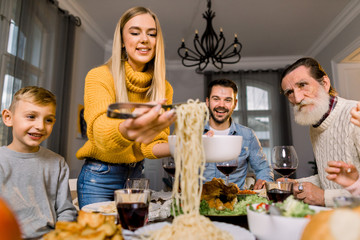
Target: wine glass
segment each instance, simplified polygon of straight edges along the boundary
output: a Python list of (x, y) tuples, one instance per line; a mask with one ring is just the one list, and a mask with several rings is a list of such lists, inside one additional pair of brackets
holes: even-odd
[(117, 209), (120, 222), (122, 228), (134, 231), (139, 228), (144, 226), (148, 221), (149, 208), (150, 200), (150, 189), (118, 189), (120, 190), (115, 190), (114, 194), (115, 202)]
[(221, 172), (226, 176), (226, 185), (228, 185), (229, 181), (229, 175), (235, 171), (238, 166), (238, 159), (236, 159), (232, 160), (223, 162), (217, 162), (216, 165), (217, 169)]
[(168, 158), (163, 158), (162, 163), (163, 168), (167, 174), (171, 177), (171, 181), (172, 185), (174, 183), (175, 169), (175, 162), (173, 158), (171, 157), (166, 157)]
[(274, 146), (272, 152), (272, 157), (271, 164), (273, 169), (278, 173), (285, 178), (285, 182), (289, 176), (295, 172), (298, 166), (298, 159), (297, 154), (294, 147), (292, 146)]

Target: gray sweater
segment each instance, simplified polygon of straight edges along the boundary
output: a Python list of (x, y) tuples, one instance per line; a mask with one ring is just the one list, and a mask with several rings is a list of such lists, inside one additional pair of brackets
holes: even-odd
[(6, 200), (10, 207), (16, 215), (24, 238), (34, 238), (39, 237), (48, 232), (55, 226), (56, 221), (75, 221), (77, 212), (72, 203), (68, 183), (69, 173), (69, 169), (63, 157), (41, 146), (38, 152), (34, 153), (22, 153), (13, 151), (4, 146), (0, 148), (0, 196)]

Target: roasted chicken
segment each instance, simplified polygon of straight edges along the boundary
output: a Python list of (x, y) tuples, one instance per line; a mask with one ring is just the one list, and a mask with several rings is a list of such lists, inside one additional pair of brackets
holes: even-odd
[(203, 188), (201, 196), (201, 200), (205, 200), (209, 205), (210, 208), (214, 208), (218, 210), (223, 210), (226, 208), (233, 210), (233, 206), (237, 203), (237, 195), (239, 191), (239, 189), (237, 185), (233, 183), (229, 183), (229, 185), (226, 185), (224, 180), (222, 179), (214, 178), (209, 182), (207, 182), (203, 184)]

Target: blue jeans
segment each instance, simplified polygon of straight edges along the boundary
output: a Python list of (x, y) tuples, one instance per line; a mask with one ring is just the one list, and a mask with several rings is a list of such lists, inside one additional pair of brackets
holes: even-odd
[(87, 158), (78, 177), (77, 186), (78, 198), (80, 210), (84, 206), (93, 203), (107, 201), (114, 201), (114, 191), (123, 188), (127, 178), (142, 178), (142, 171), (144, 167), (144, 160), (133, 164), (115, 164), (103, 162), (92, 158)]

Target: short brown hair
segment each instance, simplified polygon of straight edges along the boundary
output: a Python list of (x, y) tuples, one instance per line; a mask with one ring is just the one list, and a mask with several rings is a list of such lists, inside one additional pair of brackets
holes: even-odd
[(30, 101), (35, 104), (45, 105), (52, 104), (56, 107), (56, 98), (54, 94), (48, 90), (45, 89), (41, 87), (35, 86), (26, 86), (28, 87), (24, 87), (19, 90), (14, 94), (12, 102), (9, 108), (10, 111), (14, 111), (17, 103), (21, 100), (28, 101)]
[[(301, 66), (304, 66), (310, 69), (310, 75), (322, 85), (323, 77), (328, 75), (326, 73), (324, 70), (317, 60), (314, 59), (309, 57), (304, 57), (306, 58), (301, 58), (289, 66), (282, 72), (281, 81), (281, 83), (285, 76), (297, 68)], [(337, 92), (330, 84), (329, 95), (333, 96), (337, 96)], [(283, 91), (281, 87), (281, 91), (283, 94)]]
[(219, 86), (232, 88), (235, 96), (237, 95), (238, 90), (237, 86), (232, 80), (226, 79), (215, 79), (217, 80), (213, 80), (208, 84), (208, 88), (207, 97), (209, 98), (211, 94), (212, 90), (213, 87), (219, 85)]

